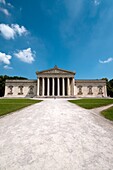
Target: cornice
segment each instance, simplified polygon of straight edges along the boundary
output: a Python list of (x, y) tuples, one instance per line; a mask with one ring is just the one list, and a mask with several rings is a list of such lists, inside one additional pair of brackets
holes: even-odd
[(47, 70), (38, 71), (37, 70), (36, 75), (43, 75), (43, 74), (47, 75), (50, 74), (48, 75), (52, 74), (50, 75), (63, 74), (61, 75), (65, 74), (69, 74), (74, 75), (77, 73), (67, 70), (61, 69), (56, 66), (55, 67)]
[(106, 80), (96, 79), (88, 79), (90, 80), (86, 79), (88, 80), (75, 80), (76, 83), (106, 83)]
[(4, 82), (9, 83), (36, 83), (38, 81), (36, 80), (13, 80), (9, 79), (11, 80), (7, 80)]

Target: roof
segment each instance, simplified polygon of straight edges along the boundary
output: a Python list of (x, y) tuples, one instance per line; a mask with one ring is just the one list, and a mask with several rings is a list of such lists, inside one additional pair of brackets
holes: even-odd
[(48, 74), (46, 75), (55, 74), (70, 74), (75, 75), (75, 72), (70, 71), (58, 68), (55, 64), (54, 68), (48, 69), (49, 70), (37, 71), (36, 73), (37, 75)]

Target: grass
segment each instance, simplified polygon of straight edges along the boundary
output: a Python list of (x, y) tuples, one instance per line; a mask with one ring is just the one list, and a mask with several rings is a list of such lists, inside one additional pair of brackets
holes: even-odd
[(110, 107), (110, 108), (101, 112), (102, 115), (106, 118), (112, 121), (113, 121), (113, 107)]
[(13, 112), (23, 108), (39, 102), (41, 102), (41, 100), (26, 99), (0, 99), (0, 116)]
[(104, 106), (111, 104), (113, 104), (113, 99), (81, 99), (77, 100), (69, 100), (69, 102), (79, 105), (79, 106), (84, 108), (87, 109), (91, 109)]

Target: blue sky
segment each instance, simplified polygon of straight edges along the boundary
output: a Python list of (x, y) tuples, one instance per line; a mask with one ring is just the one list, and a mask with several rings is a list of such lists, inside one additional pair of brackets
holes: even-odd
[(75, 79), (99, 79), (105, 77), (109, 79), (113, 79), (113, 0), (40, 0), (42, 1), (36, 0), (23, 1), (17, 0), (0, 0), (0, 74), (14, 76), (14, 75), (26, 77), (30, 79), (35, 79), (36, 77), (35, 72), (54, 67), (56, 64), (59, 68), (66, 69), (72, 71), (76, 71)]

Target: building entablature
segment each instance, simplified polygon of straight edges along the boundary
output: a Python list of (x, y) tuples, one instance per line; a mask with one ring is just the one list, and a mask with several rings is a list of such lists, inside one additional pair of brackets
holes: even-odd
[(75, 83), (105, 83), (106, 85), (106, 80), (96, 79), (91, 79), (93, 80), (89, 79), (91, 80), (75, 80)]
[(75, 73), (76, 72), (73, 72), (61, 69), (56, 66), (55, 67), (51, 69), (38, 72), (38, 70), (36, 73), (37, 77), (53, 77), (51, 78), (55, 77), (59, 77), (58, 78), (62, 77), (66, 78), (64, 77), (70, 77), (70, 78), (74, 77)]
[(6, 83), (36, 83), (38, 81), (36, 80), (14, 80), (8, 79), (10, 80), (6, 80)]
[(40, 74), (39, 73), (38, 78), (74, 78), (74, 75), (62, 74)]

